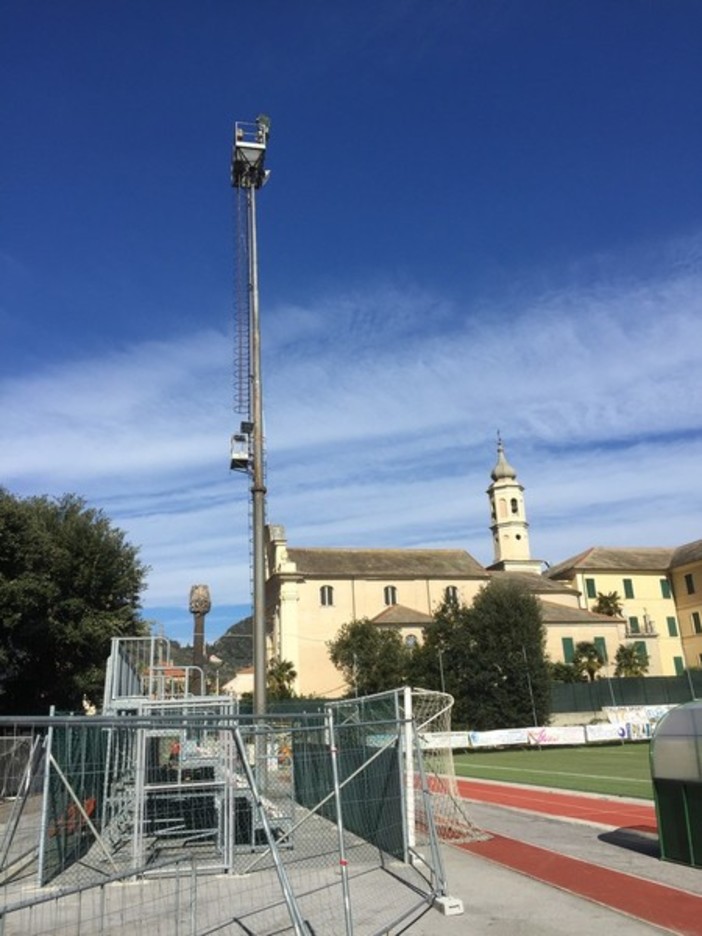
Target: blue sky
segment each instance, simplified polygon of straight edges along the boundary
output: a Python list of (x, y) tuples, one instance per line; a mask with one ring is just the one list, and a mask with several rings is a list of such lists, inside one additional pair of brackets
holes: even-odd
[(173, 637), (189, 638), (188, 593), (192, 583), (209, 582), (214, 602), (207, 633), (211, 640), (248, 609), (249, 596), (248, 488), (245, 479), (228, 471), (229, 436), (239, 425), (233, 406), (234, 202), (228, 179), (233, 123), (271, 114), (270, 183), (259, 196), (259, 240), (270, 521), (285, 525), (293, 545), (464, 547), (486, 564), (492, 560), (486, 490), (499, 428), (526, 492), (533, 554), (554, 563), (591, 545), (675, 545), (701, 537), (702, 188), (698, 163), (702, 146), (702, 6), (694, 0), (435, 0), (275, 0), (192, 0), (0, 0), (0, 483), (19, 495), (79, 493), (115, 520), (151, 567), (143, 609)]

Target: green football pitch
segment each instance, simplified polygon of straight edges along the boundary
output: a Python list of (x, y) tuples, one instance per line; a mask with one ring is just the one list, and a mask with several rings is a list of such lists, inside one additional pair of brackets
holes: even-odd
[(649, 759), (649, 745), (646, 741), (636, 743), (565, 748), (535, 748), (512, 750), (466, 752), (454, 756), (457, 776), (504, 781), (570, 790), (653, 799)]

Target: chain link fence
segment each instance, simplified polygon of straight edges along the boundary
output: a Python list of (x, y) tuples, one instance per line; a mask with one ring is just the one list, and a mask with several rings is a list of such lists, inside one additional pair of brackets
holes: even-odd
[[(203, 936), (207, 933), (377, 934), (401, 930), (447, 892), (434, 814), (439, 773), (427, 770), (428, 747), (410, 712), (385, 704), (349, 715), (349, 709), (256, 719), (182, 703), (153, 707), (148, 715), (0, 720), (0, 936), (69, 933), (73, 936), (143, 932)], [(476, 831), (466, 818), (466, 834)]]

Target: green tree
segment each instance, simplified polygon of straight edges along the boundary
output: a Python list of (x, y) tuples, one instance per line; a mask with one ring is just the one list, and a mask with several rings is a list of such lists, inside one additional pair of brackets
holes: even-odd
[(396, 688), (406, 683), (410, 657), (410, 652), (397, 631), (380, 627), (365, 618), (345, 623), (340, 629), (336, 638), (327, 643), (330, 658), (335, 667), (341, 672), (351, 694), (365, 695)]
[(597, 646), (593, 642), (587, 641), (581, 641), (576, 644), (572, 664), (576, 671), (580, 672), (591, 682), (595, 680), (599, 671), (604, 665), (605, 662)]
[(519, 582), (495, 579), (481, 591), (470, 608), (454, 602), (445, 602), (436, 613), (433, 622), (425, 630), (425, 639), (413, 662), (413, 682), (422, 674), (428, 688), (439, 689), (442, 669), (446, 689), (455, 699), (454, 722), (476, 730), (523, 726), (547, 723), (550, 715), (550, 682), (548, 665), (545, 655), (545, 630), (538, 600)]
[(82, 499), (72, 494), (56, 499), (45, 497), (19, 498), (0, 488), (0, 712), (7, 714), (46, 714), (52, 704), (59, 710), (79, 710), (84, 694), (93, 702), (101, 702), (105, 668), (112, 636), (144, 635), (149, 629), (137, 612), (147, 569), (138, 559), (138, 552), (99, 510), (88, 508)]
[(294, 697), (293, 685), (297, 677), (297, 673), (292, 662), (274, 656), (268, 661), (267, 680), (267, 690), (268, 698), (272, 701), (286, 700)]
[(642, 653), (636, 644), (621, 644), (618, 649), (615, 656), (615, 676), (622, 677), (636, 677), (643, 676), (648, 672), (649, 664), (648, 655), (644, 652)]
[(551, 679), (556, 682), (569, 683), (577, 683), (583, 680), (583, 673), (574, 667), (572, 663), (566, 663), (558, 661), (550, 663), (549, 667), (550, 671)]
[(482, 662), (481, 671), (472, 703), (476, 709), (476, 728), (516, 727), (534, 724), (546, 724), (550, 716), (550, 678), (545, 650), (546, 634), (539, 600), (520, 582), (496, 579), (477, 595), (471, 608), (469, 625)]
[(595, 612), (612, 617), (621, 617), (623, 612), (623, 605), (621, 596), (615, 591), (605, 594), (598, 592), (596, 601), (591, 609)]

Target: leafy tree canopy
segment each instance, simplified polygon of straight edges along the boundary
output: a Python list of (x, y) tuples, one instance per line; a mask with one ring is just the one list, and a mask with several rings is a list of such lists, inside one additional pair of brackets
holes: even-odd
[(0, 711), (4, 714), (47, 714), (51, 704), (59, 710), (79, 710), (84, 694), (93, 701), (100, 701), (111, 637), (143, 635), (149, 631), (138, 612), (147, 569), (138, 559), (138, 550), (126, 542), (123, 532), (115, 528), (102, 512), (88, 507), (82, 499), (72, 494), (56, 499), (45, 497), (19, 498), (0, 488)]
[(566, 663), (557, 661), (550, 663), (549, 667), (552, 680), (556, 682), (569, 683), (573, 683), (582, 682), (585, 677), (582, 672), (571, 663)]
[(297, 677), (297, 673), (292, 662), (274, 656), (268, 661), (267, 680), (267, 693), (269, 700), (276, 701), (292, 699), (295, 695), (293, 688), (294, 683)]
[(621, 644), (618, 649), (615, 656), (615, 676), (622, 677), (636, 677), (643, 676), (648, 672), (649, 664), (648, 655), (644, 652), (640, 652), (639, 647), (635, 644)]
[(340, 629), (335, 639), (327, 643), (331, 661), (342, 674), (351, 694), (365, 695), (393, 689), (406, 684), (411, 653), (404, 644), (401, 636), (397, 631), (380, 627), (365, 618), (346, 623)]
[(598, 648), (595, 643), (588, 641), (581, 641), (576, 644), (572, 663), (575, 669), (588, 679), (591, 682), (595, 680), (600, 669), (604, 666), (605, 662)]
[(454, 722), (478, 730), (513, 727), (547, 723), (550, 715), (550, 677), (545, 652), (546, 636), (539, 601), (521, 584), (513, 580), (495, 579), (477, 595), (471, 608), (463, 606), (454, 601), (446, 601), (437, 611), (433, 623), (425, 629), (425, 641), (413, 659), (413, 681), (439, 690), (443, 674), (445, 690), (455, 697)]
[(594, 612), (613, 617), (621, 617), (623, 612), (623, 605), (621, 596), (615, 591), (605, 594), (598, 592), (597, 597), (592, 609)]

